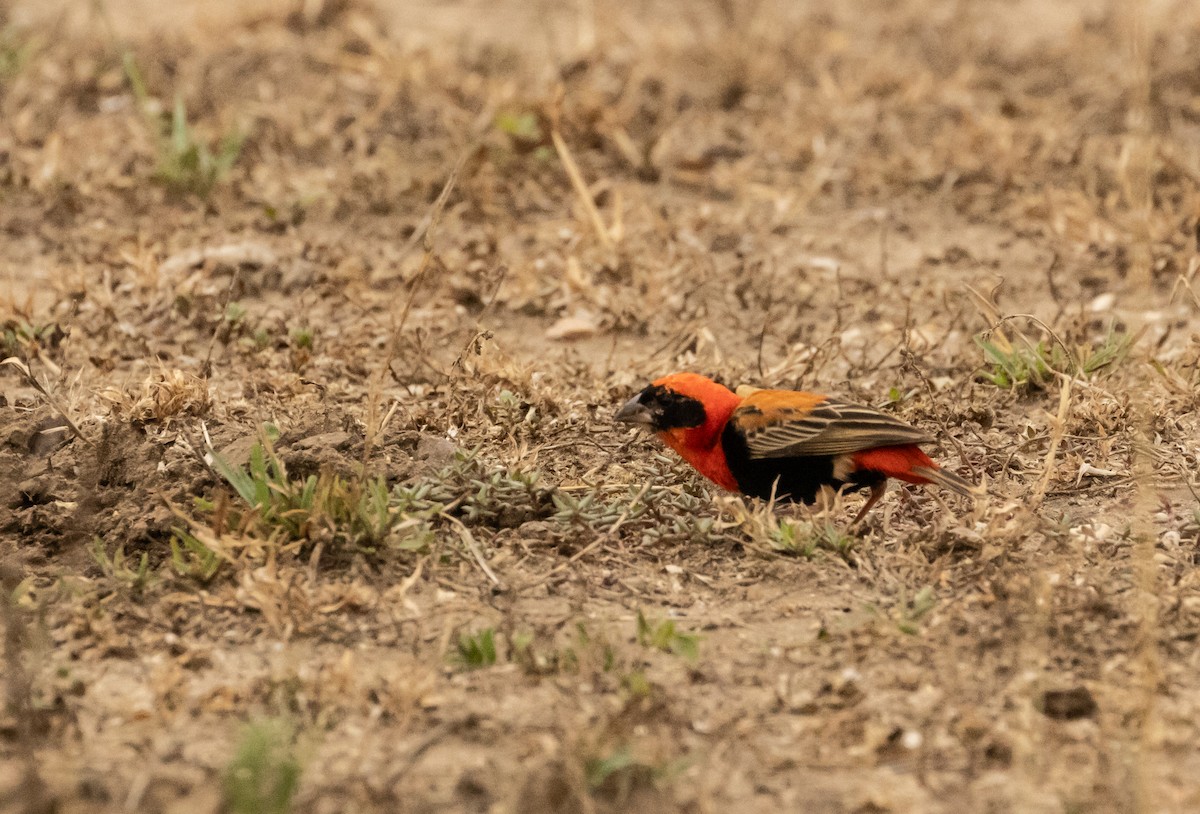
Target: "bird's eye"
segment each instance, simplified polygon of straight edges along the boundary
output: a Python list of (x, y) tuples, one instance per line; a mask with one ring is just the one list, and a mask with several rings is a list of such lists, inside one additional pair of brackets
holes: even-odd
[(649, 407), (653, 407), (657, 402), (656, 394), (652, 388), (646, 388), (639, 393), (637, 397), (637, 403)]

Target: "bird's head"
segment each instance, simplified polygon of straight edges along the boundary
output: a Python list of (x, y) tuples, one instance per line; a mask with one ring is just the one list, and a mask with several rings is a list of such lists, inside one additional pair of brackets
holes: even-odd
[(691, 373), (676, 373), (656, 380), (628, 401), (616, 414), (615, 420), (644, 426), (657, 433), (667, 433), (711, 426), (713, 430), (723, 424), (739, 401), (738, 397), (726, 387), (702, 375)]

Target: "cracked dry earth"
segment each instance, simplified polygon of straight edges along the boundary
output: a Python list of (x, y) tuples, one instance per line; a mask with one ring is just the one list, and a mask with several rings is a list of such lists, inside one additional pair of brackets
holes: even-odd
[[(0, 309), (6, 365), (0, 369), (0, 533), (6, 638), (0, 730), (0, 811), (609, 812), (1183, 812), (1200, 810), (1200, 519), (1196, 497), (1200, 336), (1196, 316), (1200, 12), (1189, 2), (697, 2), (336, 1), (13, 3), (0, 6)], [(820, 390), (884, 408), (938, 436), (934, 457), (989, 486), (978, 504), (895, 486), (858, 531), (845, 531), (859, 497), (818, 518), (720, 494), (649, 440), (612, 424), (615, 407), (650, 379), (685, 368), (733, 381)], [(248, 510), (218, 460), (244, 473), (267, 438), (290, 483), (313, 482), (326, 513), (266, 518)], [(193, 140), (218, 156), (222, 135), (241, 135), (231, 166), (205, 175), (164, 136), (177, 98)], [(1032, 380), (1004, 387), (984, 349), (1002, 341), (1049, 362)], [(233, 789), (248, 759), (268, 774), (250, 804)], [(291, 766), (298, 781), (271, 786)]]

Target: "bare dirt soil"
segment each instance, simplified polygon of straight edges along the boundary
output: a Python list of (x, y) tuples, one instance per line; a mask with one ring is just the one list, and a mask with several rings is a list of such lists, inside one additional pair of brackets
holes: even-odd
[[(1184, 812), (1200, 810), (1200, 516), (1194, 489), (1200, 448), (1197, 217), (1200, 213), (1200, 8), (1189, 2), (543, 2), (301, 0), (0, 4), (0, 404), (0, 539), (6, 704), (0, 719), (0, 811), (285, 812)], [(769, 508), (718, 492), (654, 444), (610, 421), (620, 403), (655, 376), (688, 368), (751, 384), (822, 390), (885, 408), (937, 435), (934, 457), (989, 487), (978, 503), (895, 487), (859, 530), (848, 529), (859, 496), (825, 515)]]

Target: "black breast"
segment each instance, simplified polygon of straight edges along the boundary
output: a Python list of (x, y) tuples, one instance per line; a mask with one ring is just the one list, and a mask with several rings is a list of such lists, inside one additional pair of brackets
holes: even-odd
[(801, 456), (781, 458), (751, 458), (744, 438), (731, 423), (727, 424), (722, 434), (721, 441), (729, 468), (737, 481), (740, 490), (745, 494), (767, 500), (774, 491), (777, 500), (813, 503), (821, 487), (827, 485), (835, 489), (846, 487), (850, 492), (870, 485), (879, 479), (863, 473), (866, 477), (852, 477), (850, 484), (833, 477), (833, 456)]

